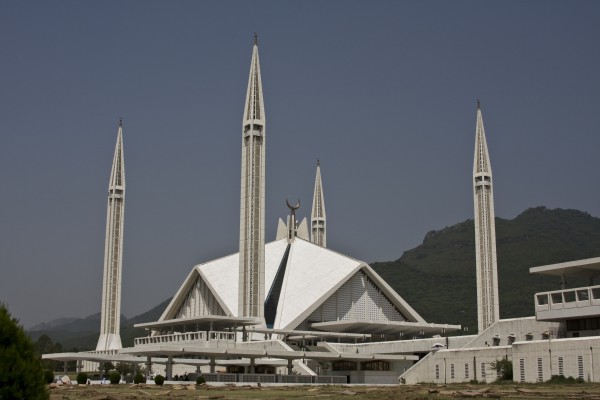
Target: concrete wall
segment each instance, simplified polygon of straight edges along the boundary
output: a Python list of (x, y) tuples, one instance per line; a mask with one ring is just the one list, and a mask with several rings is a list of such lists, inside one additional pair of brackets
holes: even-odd
[(474, 339), (477, 336), (461, 336), (442, 338), (428, 338), (408, 340), (391, 341), (355, 344), (343, 343), (328, 343), (329, 346), (339, 352), (366, 354), (376, 353), (385, 354), (403, 354), (426, 353), (431, 351), (434, 344), (439, 343), (451, 349), (457, 348), (461, 348), (466, 344)]
[(495, 336), (499, 339), (499, 346), (510, 345), (509, 335), (514, 335), (514, 341), (525, 341), (527, 334), (531, 333), (533, 340), (537, 340), (541, 339), (544, 332), (554, 333), (554, 338), (558, 335), (564, 336), (564, 328), (560, 323), (554, 322), (544, 322), (538, 321), (533, 317), (526, 317), (528, 318), (508, 319), (500, 320), (478, 335), (464, 346), (466, 348), (473, 348), (493, 346)]
[(498, 347), (489, 347), (468, 349), (440, 350), (431, 353), (422, 359), (405, 373), (400, 376), (401, 383), (411, 384), (415, 384), (423, 382), (434, 383), (453, 383), (468, 382), (472, 380), (476, 380), (480, 382), (494, 382), (497, 378), (496, 372), (492, 367), (492, 363), (505, 357), (510, 359), (511, 351), (511, 346), (500, 346)]
[(600, 382), (600, 336), (591, 338), (576, 338), (522, 342), (513, 343), (513, 381), (518, 382), (536, 382), (549, 380), (552, 375), (562, 375), (566, 377), (582, 378), (586, 381)]

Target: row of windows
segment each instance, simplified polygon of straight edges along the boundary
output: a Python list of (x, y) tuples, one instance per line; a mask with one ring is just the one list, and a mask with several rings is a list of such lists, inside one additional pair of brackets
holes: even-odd
[[(465, 380), (470, 380), (470, 370), (469, 363), (464, 363), (464, 376)], [(450, 367), (450, 379), (452, 380), (456, 379), (455, 368), (455, 364), (451, 362)], [(435, 368), (435, 379), (438, 380), (441, 378), (440, 369), (440, 365), (436, 363)], [(480, 363), (481, 369), (481, 378), (485, 379), (486, 375), (486, 363)]]
[[(550, 379), (550, 376), (544, 376), (544, 359), (540, 357), (541, 358), (537, 358), (537, 382), (544, 382), (544, 380)], [(582, 355), (577, 355), (577, 366), (578, 378), (585, 379), (584, 372), (584, 361)], [(519, 361), (519, 380), (521, 383), (525, 382), (525, 359), (520, 358)], [(564, 357), (558, 357), (558, 375), (564, 376)]]
[(600, 287), (592, 287), (594, 288), (589, 288), (566, 291), (562, 292), (537, 294), (537, 305), (547, 305), (550, 301), (554, 304), (569, 303), (579, 301), (586, 301), (590, 300), (590, 296), (595, 300), (600, 300)]

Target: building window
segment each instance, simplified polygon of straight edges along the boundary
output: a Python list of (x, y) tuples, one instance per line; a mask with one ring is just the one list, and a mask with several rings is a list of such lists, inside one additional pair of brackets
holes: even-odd
[(563, 301), (562, 293), (558, 292), (560, 293), (552, 293), (551, 295), (552, 303), (555, 304), (561, 304)]
[(451, 364), (450, 367), (450, 376), (452, 380), (456, 377), (455, 376), (454, 364)]
[(469, 379), (469, 364), (467, 363), (465, 363), (465, 379)]
[(583, 289), (585, 290), (577, 290), (577, 300), (580, 301), (588, 301), (589, 299), (589, 293), (587, 289)]
[(436, 364), (435, 367), (435, 379), (439, 379), (440, 377), (440, 371), (439, 364)]
[(538, 358), (537, 362), (538, 364), (538, 382), (543, 382), (543, 362), (542, 358)]
[(386, 361), (367, 361), (369, 362), (365, 362), (361, 363), (361, 369), (367, 371), (389, 371), (390, 369), (390, 363)]
[(578, 356), (578, 376), (580, 379), (584, 379), (584, 371), (583, 356), (579, 355), (581, 356)]
[(568, 292), (563, 292), (563, 295), (565, 302), (575, 302), (576, 300), (576, 295), (575, 291), (566, 291)]
[(332, 363), (332, 370), (335, 371), (356, 371), (357, 369), (357, 363), (352, 361), (337, 361)]
[(481, 376), (483, 381), (486, 376), (486, 372), (485, 363), (481, 363)]
[(524, 359), (520, 359), (519, 370), (520, 368), (520, 382), (523, 383), (525, 382), (525, 364)]
[(558, 357), (558, 373), (560, 376), (564, 376), (564, 361), (563, 357)]

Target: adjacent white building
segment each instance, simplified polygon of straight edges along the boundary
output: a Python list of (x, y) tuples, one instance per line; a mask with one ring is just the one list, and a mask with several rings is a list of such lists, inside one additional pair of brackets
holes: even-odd
[(466, 382), (474, 380), (493, 383), (498, 377), (492, 365), (495, 361), (505, 358), (512, 362), (514, 382), (532, 383), (548, 381), (554, 374), (592, 382), (600, 382), (600, 286), (593, 284), (593, 278), (600, 276), (600, 257), (531, 268), (530, 273), (558, 276), (564, 280), (570, 277), (585, 277), (590, 279), (590, 286), (536, 293), (533, 297), (536, 313), (534, 317), (499, 320), (464, 344), (455, 348), (437, 350), (421, 360), (401, 376), (402, 382), (409, 383), (427, 382), (446, 383)]

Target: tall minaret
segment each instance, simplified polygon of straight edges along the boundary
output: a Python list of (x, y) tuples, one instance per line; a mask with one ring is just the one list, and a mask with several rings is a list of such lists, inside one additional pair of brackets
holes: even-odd
[(100, 335), (96, 350), (105, 350), (122, 349), (120, 334), (122, 262), (125, 193), (125, 174), (122, 135), (122, 120), (119, 120), (118, 132), (108, 190), (107, 220), (105, 245), (101, 323)]
[(474, 208), (476, 259), (477, 297), (478, 311), (478, 331), (482, 332), (499, 319), (499, 306), (497, 268), (495, 223), (492, 178), (492, 173), (479, 100), (477, 106), (477, 114), (475, 148), (473, 174)]
[(264, 318), (265, 284), (265, 267), (264, 260), (265, 240), (264, 236), (265, 210), (265, 118), (257, 39), (255, 33), (243, 121), (242, 139), (240, 228), (238, 316)]
[(311, 242), (320, 246), (326, 247), (326, 215), (320, 169), (320, 162), (317, 160), (317, 165), (313, 200), (311, 216)]

